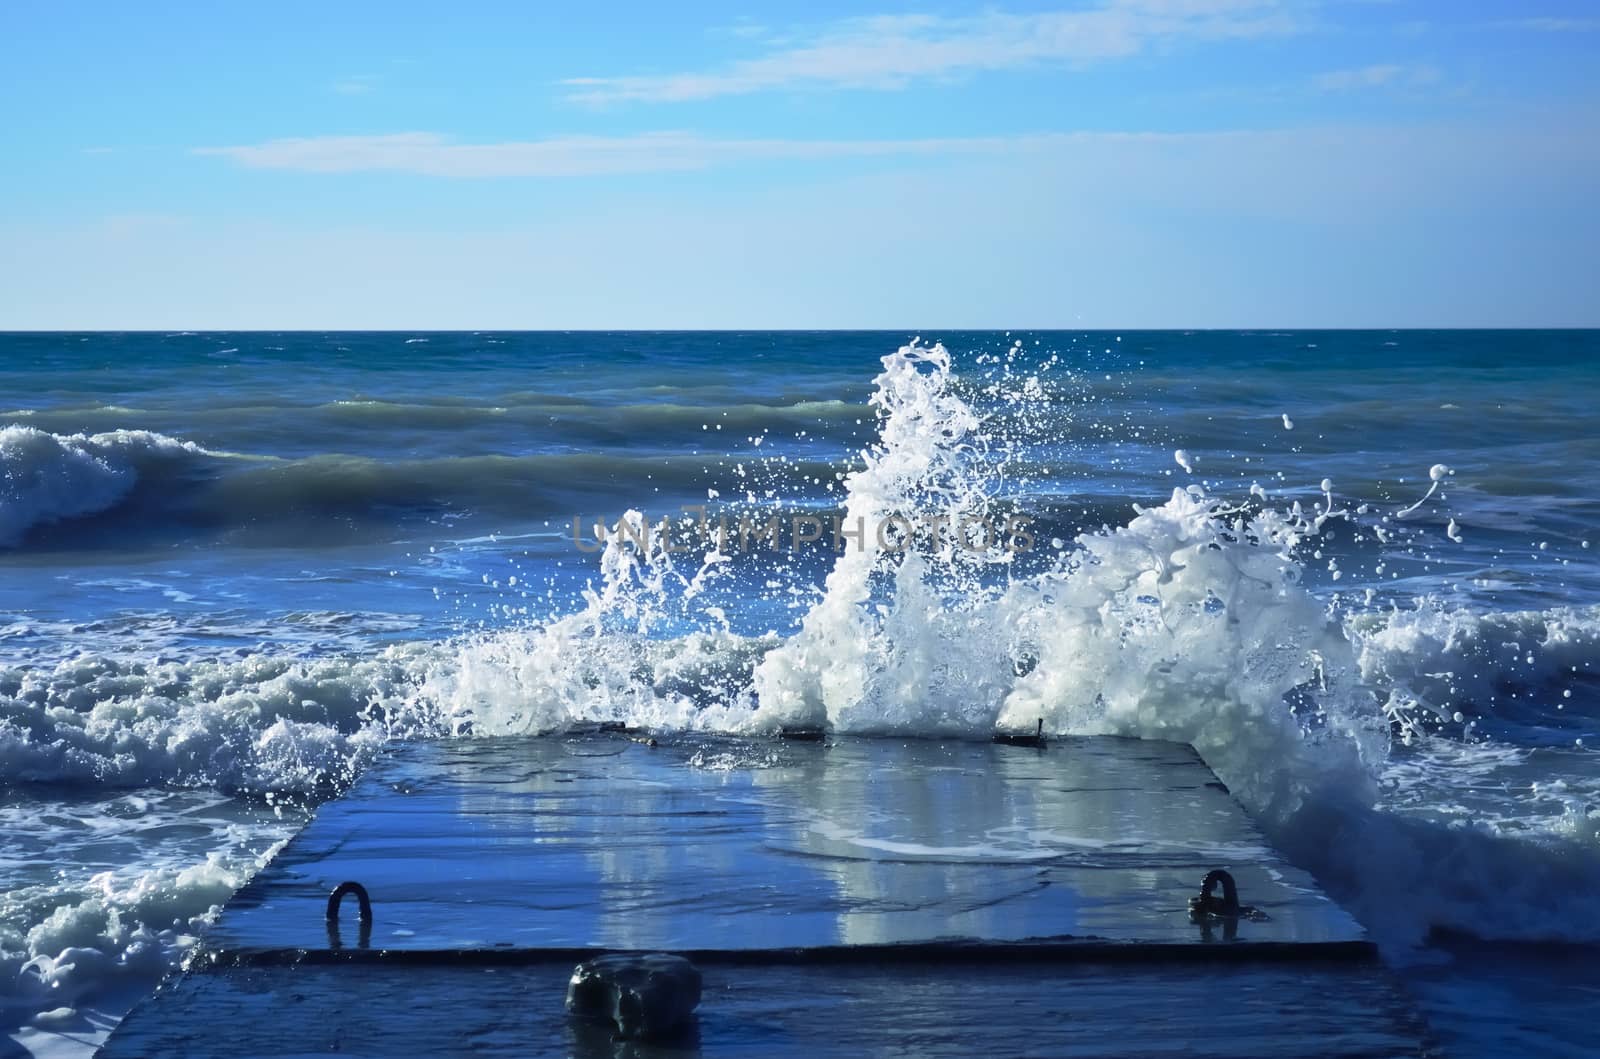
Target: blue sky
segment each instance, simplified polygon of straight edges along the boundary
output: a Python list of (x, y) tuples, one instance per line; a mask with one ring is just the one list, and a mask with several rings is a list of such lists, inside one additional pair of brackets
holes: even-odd
[(1568, 0), (1080, 0), (1017, 4), (429, 3), (125, 4), (0, 2), (0, 328), (1248, 327), (1253, 326), (1600, 326), (1600, 3)]

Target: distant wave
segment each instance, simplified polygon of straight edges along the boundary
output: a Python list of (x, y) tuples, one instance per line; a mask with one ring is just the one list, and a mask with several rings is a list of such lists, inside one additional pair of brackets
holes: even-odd
[[(380, 460), (360, 456), (324, 455), (299, 460), (266, 462), (238, 468), (205, 491), (200, 514), (230, 523), (281, 520), (301, 521), (321, 517), (393, 517), (409, 511), (419, 513), (491, 514), (512, 517), (566, 517), (578, 513), (615, 514), (619, 501), (647, 506), (658, 491), (698, 489), (716, 477), (726, 458), (693, 454), (615, 454), (576, 452)], [(832, 465), (821, 462), (804, 465), (815, 474)]]
[[(715, 484), (742, 481), (727, 457), (714, 454), (560, 452), (383, 460), (365, 456), (333, 454), (287, 459), (216, 452), (157, 433), (123, 430), (93, 435), (56, 435), (26, 425), (0, 429), (0, 548), (92, 546), (114, 534), (120, 540), (188, 534), (227, 536), (236, 542), (302, 543), (333, 542), (353, 536), (370, 539), (370, 526), (414, 519), (491, 517), (509, 522), (620, 515), (619, 503), (675, 514), (679, 503)], [(781, 474), (795, 479), (832, 477), (838, 468), (827, 461), (785, 460)]]
[[(871, 414), (861, 401), (810, 399), (802, 395), (758, 400), (711, 385), (685, 395), (662, 391), (659, 400), (614, 404), (579, 395), (538, 392), (506, 393), (480, 399), (415, 397), (404, 399), (352, 398), (313, 404), (290, 400), (276, 401), (258, 396), (249, 403), (181, 410), (182, 431), (224, 432), (235, 444), (266, 452), (330, 451), (397, 443), (414, 444), (426, 434), (428, 444), (448, 450), (452, 440), (471, 435), (470, 448), (482, 449), (508, 436), (546, 444), (646, 444), (668, 436), (682, 441), (716, 435), (720, 441), (767, 432), (805, 431), (837, 438), (853, 435), (863, 420), (870, 428)], [(172, 410), (98, 404), (37, 409), (17, 408), (0, 414), (9, 419), (25, 419), (30, 426), (62, 433), (129, 428), (177, 432)]]
[(35, 527), (103, 512), (121, 503), (134, 489), (143, 475), (213, 455), (193, 444), (152, 432), (119, 430), (98, 434), (55, 435), (27, 425), (0, 428), (0, 547), (16, 546)]

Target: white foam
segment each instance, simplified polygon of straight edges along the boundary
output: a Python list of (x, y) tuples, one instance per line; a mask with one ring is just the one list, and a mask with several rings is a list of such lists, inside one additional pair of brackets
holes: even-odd
[(1413, 513), (1436, 494), (1440, 486), (1447, 478), (1456, 472), (1445, 464), (1439, 463), (1432, 466), (1429, 471), (1430, 485), (1428, 490), (1424, 496), (1414, 503), (1396, 512), (1395, 517), (1399, 518), (1407, 516)]
[(1562, 607), (1544, 611), (1480, 612), (1425, 598), (1409, 608), (1359, 616), (1350, 622), (1364, 681), (1390, 698), (1408, 697), (1418, 709), (1440, 718), (1461, 705), (1479, 713), (1515, 718), (1521, 711), (1544, 711), (1576, 683), (1595, 680), (1600, 659), (1600, 606)]
[[(49, 821), (72, 817), (88, 830), (82, 857), (75, 854), (72, 829), (60, 834), (53, 865), (41, 872), (37, 864), (0, 863), (6, 894), (0, 909), (0, 1028), (26, 1025), (16, 1038), (35, 1053), (78, 1054), (103, 1039), (117, 1019), (190, 951), (224, 902), (270, 855), (293, 825), (244, 828), (225, 826), (190, 797), (172, 795), (173, 805), (149, 806), (137, 816), (141, 833), (132, 864), (96, 871), (94, 852), (117, 842), (129, 828), (124, 806), (106, 805), (113, 812), (98, 818), (96, 803), (82, 800), (36, 806), (29, 820), (7, 820), (7, 828), (20, 842), (28, 832), (47, 830)], [(168, 837), (143, 837), (165, 822)], [(212, 847), (197, 854), (196, 845)]]
[[(949, 355), (943, 347), (912, 344), (885, 358), (872, 403), (880, 410), (880, 441), (863, 455), (865, 466), (847, 476), (843, 525), (867, 527), (862, 547), (850, 547), (836, 560), (824, 583), (822, 599), (805, 614), (799, 632), (763, 658), (754, 675), (755, 727), (826, 722), (843, 731), (971, 732), (992, 724), (998, 702), (1000, 670), (1007, 665), (1004, 655), (972, 642), (982, 637), (974, 625), (984, 621), (982, 596), (965, 574), (972, 565), (1004, 560), (1002, 554), (971, 553), (949, 538), (931, 544), (929, 553), (894, 550), (874, 531), (891, 519), (938, 515), (954, 524), (962, 517), (991, 517), (981, 472), (972, 465), (980, 417), (953, 390)], [(928, 583), (936, 574), (955, 579), (968, 591), (967, 606), (955, 606)], [(891, 582), (886, 611), (871, 605), (875, 585)]]

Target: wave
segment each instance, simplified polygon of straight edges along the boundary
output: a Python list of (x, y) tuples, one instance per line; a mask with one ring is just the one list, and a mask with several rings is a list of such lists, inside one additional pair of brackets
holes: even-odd
[[(370, 541), (372, 525), (406, 521), (492, 519), (519, 524), (555, 519), (566, 527), (574, 516), (610, 515), (619, 498), (664, 504), (660, 513), (676, 513), (679, 504), (736, 475), (733, 459), (695, 452), (630, 454), (571, 452), (384, 460), (350, 455), (322, 455), (290, 460), (211, 451), (186, 441), (140, 430), (93, 435), (55, 435), (31, 427), (9, 426), (0, 433), (0, 547), (88, 547), (185, 536), (224, 536), (237, 545)], [(840, 469), (828, 461), (785, 458), (760, 477), (832, 480)]]
[(1357, 616), (1350, 622), (1364, 679), (1409, 714), (1426, 716), (1435, 726), (1520, 726), (1519, 743), (1538, 738), (1535, 729), (1548, 733), (1567, 722), (1593, 718), (1600, 704), (1600, 673), (1594, 666), (1600, 655), (1600, 606), (1560, 607), (1542, 611), (1487, 612), (1421, 599), (1409, 608)]
[(465, 453), (497, 447), (509, 434), (539, 448), (680, 445), (703, 442), (712, 433), (720, 440), (769, 432), (785, 435), (803, 429), (808, 435), (843, 440), (854, 437), (866, 417), (863, 403), (805, 394), (758, 396), (719, 387), (705, 393), (668, 391), (660, 400), (624, 403), (568, 394), (520, 393), (488, 395), (480, 399), (429, 397), (354, 398), (322, 403), (260, 398), (206, 408), (132, 407), (102, 404), (11, 410), (0, 415), (42, 430), (65, 433), (134, 428), (165, 432), (227, 437), (229, 447), (286, 455), (347, 451), (373, 456), (399, 447)]
[(591, 441), (636, 441), (664, 435), (691, 437), (708, 429), (748, 434), (794, 426), (828, 429), (854, 423), (864, 412), (862, 405), (839, 400), (798, 399), (781, 403), (729, 399), (709, 404), (688, 404), (665, 401), (645, 403), (611, 404), (555, 395), (538, 395), (538, 400), (503, 398), (507, 404), (452, 404), (377, 400), (342, 401), (305, 410), (305, 414), (314, 420), (400, 430), (464, 430), (480, 427), (498, 431), (510, 426), (547, 432), (552, 437), (566, 437), (572, 444)]
[(118, 430), (99, 434), (54, 435), (30, 426), (0, 427), (0, 540), (0, 547), (16, 546), (33, 528), (94, 514), (114, 507), (132, 493), (142, 477), (213, 455), (188, 442), (145, 431)]
[(65, 660), (54, 667), (0, 669), (0, 773), (11, 783), (51, 783), (90, 788), (132, 788), (156, 785), (208, 787), (226, 791), (326, 793), (349, 781), (391, 737), (436, 734), (439, 728), (417, 712), (410, 694), (431, 648), (416, 644), (374, 659), (344, 657), (309, 661), (288, 656), (252, 655), (241, 660), (159, 664), (92, 657)]
[(96, 800), (8, 796), (0, 814), (12, 855), (34, 859), (40, 870), (23, 867), (0, 903), (0, 1032), (30, 1024), (36, 1030), (69, 1034), (78, 1041), (92, 1041), (194, 947), (200, 934), (232, 892), (271, 857), (304, 818), (300, 811), (253, 809), (213, 793), (145, 791)]

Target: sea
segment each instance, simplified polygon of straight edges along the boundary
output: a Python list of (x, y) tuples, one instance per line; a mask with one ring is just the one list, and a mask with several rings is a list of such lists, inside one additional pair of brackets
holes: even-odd
[(1592, 1055), (1600, 1045), (1600, 331), (658, 332), (0, 333), (0, 1053), (86, 1056), (136, 1001), (190, 954), (221, 905), (326, 801), (397, 740), (560, 732), (581, 721), (767, 736), (786, 725), (891, 738), (989, 738), (998, 728), (1189, 741), (1279, 848), (1360, 920), (1451, 1055)]

